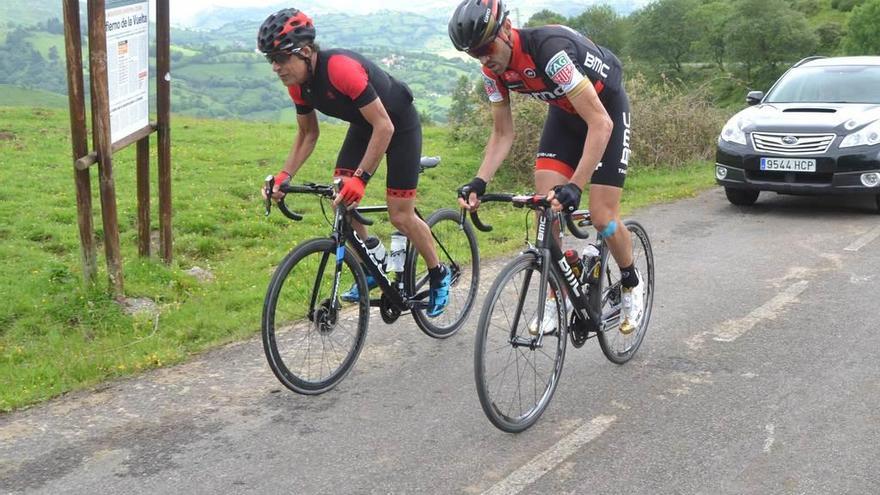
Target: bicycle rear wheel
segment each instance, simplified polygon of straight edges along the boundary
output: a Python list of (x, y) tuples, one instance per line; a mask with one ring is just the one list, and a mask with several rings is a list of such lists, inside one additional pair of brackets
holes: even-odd
[[(334, 242), (329, 239), (314, 239), (301, 244), (286, 256), (274, 273), (265, 298), (262, 319), (262, 338), (265, 352), (270, 368), (281, 383), (294, 392), (311, 395), (322, 393), (334, 387), (350, 372), (362, 349), (368, 328), (369, 314), (368, 291), (365, 276), (352, 252), (346, 249), (343, 260), (338, 260)], [(353, 283), (357, 284), (360, 299), (353, 303), (343, 303), (337, 296)], [(333, 293), (337, 261), (341, 269), (335, 297)]]
[[(552, 326), (537, 325), (544, 331), (542, 346), (514, 345), (515, 341), (521, 344), (531, 342), (532, 337), (528, 330), (530, 324), (537, 324), (538, 309), (545, 306), (547, 298), (540, 299), (541, 270), (536, 253), (526, 253), (516, 258), (502, 270), (490, 289), (477, 327), (474, 364), (476, 387), (482, 409), (492, 424), (504, 431), (514, 433), (521, 432), (534, 424), (549, 405), (561, 375), (567, 340), (566, 308), (564, 298), (557, 297), (555, 307), (547, 305), (554, 312), (548, 317), (551, 323), (555, 317), (555, 329), (549, 330)], [(555, 272), (550, 269), (546, 291), (548, 297), (552, 291), (559, 295), (561, 284)]]
[[(424, 308), (413, 309), (412, 314), (419, 328), (428, 335), (435, 338), (446, 338), (456, 333), (466, 320), (474, 304), (479, 282), (479, 253), (478, 244), (472, 227), (469, 222), (460, 223), (461, 217), (459, 212), (449, 209), (441, 209), (432, 213), (426, 221), (433, 234), (435, 247), (440, 261), (452, 271), (452, 281), (449, 291), (449, 302), (443, 313), (434, 318), (428, 317)], [(428, 270), (424, 260), (413, 248), (408, 255), (406, 268), (408, 293), (414, 295), (429, 290)]]
[(603, 263), (605, 269), (600, 280), (604, 317), (608, 326), (605, 331), (598, 334), (599, 344), (606, 358), (615, 363), (622, 364), (630, 360), (639, 348), (646, 334), (652, 310), (654, 290), (654, 263), (652, 249), (646, 230), (638, 222), (626, 220), (625, 224), (631, 235), (635, 266), (640, 276), (640, 283), (644, 284), (644, 313), (639, 325), (633, 332), (626, 334), (620, 332), (620, 293), (621, 289), (619, 269), (616, 263)]

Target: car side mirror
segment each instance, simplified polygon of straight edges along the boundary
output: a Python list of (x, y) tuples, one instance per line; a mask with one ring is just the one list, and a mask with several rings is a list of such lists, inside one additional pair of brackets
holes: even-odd
[(746, 101), (748, 105), (755, 105), (760, 103), (764, 96), (764, 93), (761, 91), (750, 91), (746, 97)]

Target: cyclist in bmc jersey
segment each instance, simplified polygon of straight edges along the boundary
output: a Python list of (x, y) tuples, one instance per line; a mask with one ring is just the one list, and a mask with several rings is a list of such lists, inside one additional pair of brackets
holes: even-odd
[[(311, 18), (299, 10), (290, 8), (273, 13), (263, 23), (258, 32), (258, 50), (264, 54), (281, 81), (285, 84), (296, 108), (298, 131), (282, 170), (274, 178), (278, 185), (294, 176), (314, 150), (319, 134), (318, 120), (314, 110), (351, 123), (338, 155), (334, 177), (342, 178), (343, 184), (334, 204), (344, 203), (349, 208), (355, 208), (364, 196), (364, 189), (384, 154), (387, 159), (386, 193), (390, 222), (410, 239), (429, 267), (430, 288), (428, 316), (435, 317), (442, 313), (447, 303), (451, 275), (449, 269), (439, 263), (429, 226), (415, 214), (415, 199), (419, 173), (422, 139), (420, 122), (409, 88), (357, 53), (342, 49), (320, 50), (315, 42), (316, 30)], [(355, 223), (355, 230), (371, 252), (378, 246), (378, 239), (369, 239), (364, 225)], [(358, 300), (356, 285), (340, 297), (346, 300)], [(283, 195), (277, 185), (272, 197), (279, 200)], [(376, 281), (368, 277), (369, 288), (376, 287)]]
[[(510, 151), (515, 135), (509, 96), (510, 91), (527, 94), (548, 103), (549, 109), (540, 141), (534, 174), (537, 193), (547, 194), (555, 209), (573, 211), (579, 207), (583, 187), (590, 181), (589, 207), (594, 225), (607, 242), (621, 270), (624, 318), (621, 329), (637, 328), (642, 315), (643, 291), (634, 263), (630, 234), (620, 219), (620, 201), (630, 155), (631, 123), (629, 103), (623, 87), (621, 63), (613, 53), (568, 27), (556, 25), (525, 29), (514, 29), (501, 0), (463, 0), (450, 19), (448, 27), (450, 39), (456, 48), (479, 60), (487, 94), (492, 105), (493, 127), (482, 162), (476, 176), (467, 186), (471, 194), (459, 200), (461, 206), (472, 210), (478, 207), (478, 199)], [(550, 300), (544, 315), (555, 314), (555, 301)], [(541, 325), (544, 332), (553, 330), (544, 326), (556, 324), (552, 316)]]

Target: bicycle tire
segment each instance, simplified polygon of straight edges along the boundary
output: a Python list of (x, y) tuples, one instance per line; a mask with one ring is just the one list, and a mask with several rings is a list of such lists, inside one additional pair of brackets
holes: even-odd
[[(264, 351), (272, 372), (285, 387), (300, 394), (315, 395), (328, 391), (341, 382), (352, 369), (364, 345), (369, 323), (369, 300), (365, 275), (351, 250), (346, 249), (343, 261), (343, 270), (337, 290), (337, 300), (347, 281), (356, 283), (360, 296), (358, 301), (340, 309), (334, 309), (329, 292), (332, 288), (335, 272), (333, 264), (336, 260), (335, 243), (330, 239), (314, 239), (305, 242), (293, 249), (278, 266), (270, 282), (264, 302), (262, 318), (262, 336)], [(292, 346), (306, 340), (305, 355), (300, 363), (296, 362), (297, 351), (289, 352)], [(318, 376), (312, 376), (312, 364), (318, 365)], [(322, 353), (317, 359), (312, 355), (312, 343), (316, 344), (315, 354)], [(347, 331), (351, 319), (355, 320), (352, 330)], [(326, 362), (328, 374), (322, 374)], [(332, 366), (333, 357), (339, 362)], [(335, 350), (337, 342), (342, 350)]]
[[(418, 327), (428, 336), (439, 339), (445, 339), (455, 334), (465, 322), (474, 304), (479, 283), (479, 251), (477, 239), (469, 222), (460, 223), (461, 217), (459, 212), (447, 208), (434, 211), (426, 221), (436, 239), (435, 244), (440, 262), (445, 264), (454, 273), (449, 295), (449, 303), (443, 313), (434, 318), (427, 316), (425, 307), (412, 309), (412, 315)], [(406, 260), (405, 281), (407, 292), (413, 295), (429, 288), (427, 266), (412, 246)]]
[[(608, 360), (617, 364), (623, 364), (627, 362), (634, 356), (644, 339), (649, 323), (652, 311), (654, 291), (654, 268), (653, 253), (647, 232), (642, 225), (634, 221), (624, 221), (625, 225), (629, 231), (632, 238), (634, 261), (641, 277), (640, 283), (646, 284), (645, 288), (643, 316), (636, 331), (626, 335), (619, 331), (620, 316), (616, 318), (617, 326), (613, 326), (598, 334), (598, 340), (602, 351)], [(615, 297), (614, 286), (619, 287), (619, 270), (616, 265), (613, 270), (603, 259), (603, 264), (606, 268), (600, 280), (600, 294), (602, 294), (603, 314), (607, 315), (610, 309), (615, 303)], [(616, 273), (617, 280), (613, 279)]]
[[(502, 431), (516, 433), (526, 430), (536, 422), (548, 407), (559, 381), (564, 361), (567, 341), (566, 303), (563, 298), (556, 298), (556, 330), (543, 336), (543, 348), (515, 347), (510, 342), (511, 326), (516, 322), (515, 335), (530, 338), (528, 328), (531, 320), (537, 317), (537, 307), (545, 305), (545, 300), (538, 300), (541, 281), (541, 271), (537, 253), (527, 252), (517, 257), (502, 269), (488, 293), (477, 328), (474, 359), (475, 381), (481, 407), (491, 423)], [(526, 387), (532, 389), (533, 405), (523, 408), (523, 377), (530, 368), (534, 373), (534, 377)], [(548, 279), (549, 285), (558, 295), (563, 284), (551, 268)], [(510, 370), (516, 374), (516, 390), (502, 382)], [(512, 310), (507, 309), (508, 299), (517, 299)], [(544, 374), (539, 386), (538, 373), (545, 370)], [(539, 361), (539, 354), (549, 359)], [(520, 408), (515, 410), (515, 400)], [(509, 282), (513, 290), (508, 292)], [(522, 280), (517, 279), (522, 273)], [(551, 356), (551, 348), (555, 353)]]

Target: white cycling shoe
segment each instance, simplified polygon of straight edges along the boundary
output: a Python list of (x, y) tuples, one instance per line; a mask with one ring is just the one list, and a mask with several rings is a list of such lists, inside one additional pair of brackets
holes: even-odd
[[(557, 325), (558, 321), (557, 314), (557, 303), (556, 299), (551, 297), (547, 299), (544, 305), (543, 318), (540, 326), (541, 332), (545, 335), (550, 334), (557, 330)], [(528, 333), (534, 337), (539, 335), (539, 329), (537, 316), (535, 316), (528, 325)], [(567, 307), (566, 319), (570, 315), (573, 308), (570, 301), (566, 298)]]
[(627, 335), (636, 330), (640, 325), (644, 312), (644, 307), (645, 285), (637, 269), (636, 274), (639, 280), (639, 284), (632, 288), (623, 288), (621, 300), (622, 306), (622, 320), (619, 329), (620, 333)]

